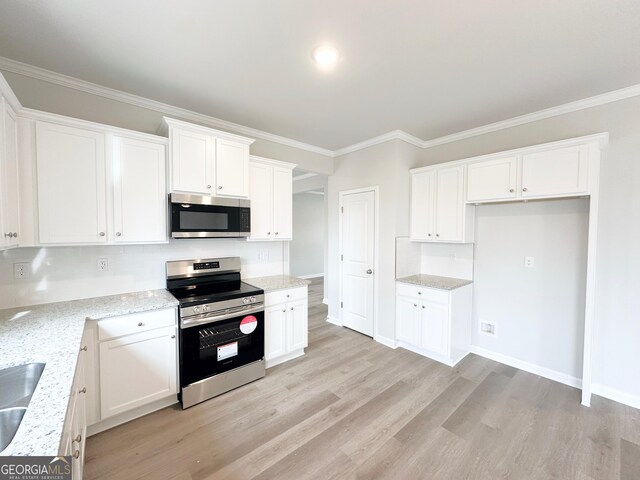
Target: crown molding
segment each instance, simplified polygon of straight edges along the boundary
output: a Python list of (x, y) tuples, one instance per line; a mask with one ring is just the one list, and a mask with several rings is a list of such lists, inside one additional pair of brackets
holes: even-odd
[(292, 179), (294, 182), (314, 177), (318, 175), (317, 173), (307, 173), (299, 175), (293, 177)]
[(89, 82), (0, 56), (0, 69), (24, 76), (33, 78), (91, 94), (118, 101), (209, 126), (273, 142), (330, 157), (334, 156), (333, 151), (320, 147), (241, 125), (164, 103)]
[(0, 72), (0, 94), (2, 94), (14, 111), (19, 112), (22, 108), (22, 106), (18, 99), (2, 74)]
[[(241, 125), (178, 107), (106, 87), (6, 58), (0, 56), (0, 69), (103, 97), (177, 117), (205, 125), (261, 139), (315, 153), (332, 158), (338, 157), (393, 140), (400, 140), (423, 149), (454, 142), (493, 132), (606, 104), (640, 95), (640, 84), (594, 96), (459, 132), (428, 140), (423, 140), (401, 130), (396, 130), (335, 150), (327, 149)], [(17, 111), (22, 106), (0, 74), (0, 90)]]

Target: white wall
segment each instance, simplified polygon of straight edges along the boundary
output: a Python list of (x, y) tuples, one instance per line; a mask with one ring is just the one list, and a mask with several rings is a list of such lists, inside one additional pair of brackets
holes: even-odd
[(290, 243), (290, 271), (292, 275), (299, 276), (324, 275), (324, 264), (326, 236), (326, 213), (324, 196), (310, 193), (298, 193), (293, 195), (293, 239)]
[[(232, 256), (240, 256), (242, 260), (242, 274), (244, 278), (285, 273), (286, 264), (283, 254), (283, 242), (247, 242), (241, 239), (186, 239), (172, 240), (170, 244), (138, 246), (100, 246), (24, 248), (0, 251), (0, 308), (4, 308), (145, 290), (166, 288), (165, 262), (171, 260)], [(13, 279), (13, 264), (27, 261), (31, 265), (30, 278), (18, 280)], [(98, 258), (107, 258), (109, 263), (108, 271), (100, 273), (97, 269)]]
[[(473, 344), (485, 349), (580, 379), (582, 371), (589, 207), (586, 199), (567, 199), (551, 201), (476, 206), (476, 227)], [(480, 333), (480, 320), (497, 324), (495, 337)], [(524, 268), (524, 256), (534, 257), (534, 268)]]
[(430, 243), (426, 242), (422, 244), (421, 255), (421, 273), (469, 280), (473, 280), (474, 274), (474, 244), (448, 244)]

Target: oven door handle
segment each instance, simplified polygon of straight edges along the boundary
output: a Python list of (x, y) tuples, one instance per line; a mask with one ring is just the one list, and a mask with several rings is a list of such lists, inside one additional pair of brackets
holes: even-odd
[(236, 317), (253, 313), (264, 312), (264, 303), (259, 304), (255, 304), (249, 307), (234, 311), (225, 311), (228, 313), (218, 314), (214, 312), (211, 314), (203, 314), (186, 319), (181, 319), (180, 324), (180, 328), (183, 329), (189, 328), (204, 324), (213, 323)]

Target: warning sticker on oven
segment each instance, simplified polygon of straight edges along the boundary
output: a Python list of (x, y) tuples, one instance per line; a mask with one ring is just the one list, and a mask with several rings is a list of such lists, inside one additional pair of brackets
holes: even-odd
[(243, 318), (240, 323), (240, 331), (244, 334), (249, 334), (253, 332), (257, 327), (258, 322), (255, 316), (250, 315)]
[(238, 342), (234, 342), (217, 347), (217, 357), (218, 361), (219, 361), (238, 355)]

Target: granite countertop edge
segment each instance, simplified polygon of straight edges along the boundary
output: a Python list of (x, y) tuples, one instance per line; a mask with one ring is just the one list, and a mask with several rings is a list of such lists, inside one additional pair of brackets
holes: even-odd
[(244, 282), (262, 289), (267, 293), (304, 286), (308, 286), (311, 282), (310, 280), (288, 275), (272, 275), (270, 276), (256, 277), (243, 279)]
[(459, 278), (422, 274), (417, 274), (403, 277), (396, 278), (396, 282), (412, 285), (422, 286), (428, 288), (432, 288), (447, 291), (455, 290), (473, 283), (473, 281)]

